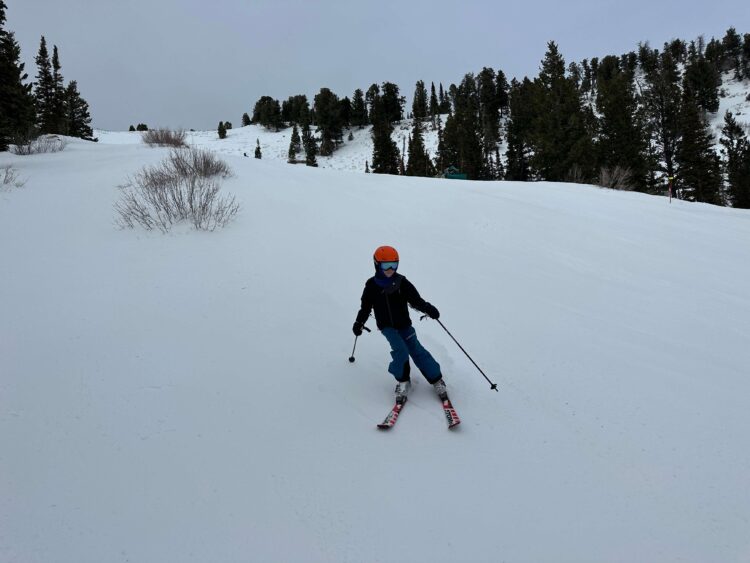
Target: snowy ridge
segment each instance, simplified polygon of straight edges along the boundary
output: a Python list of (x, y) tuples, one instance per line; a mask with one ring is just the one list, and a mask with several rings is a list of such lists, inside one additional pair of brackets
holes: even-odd
[[(287, 162), (292, 129), (288, 128), (277, 132), (255, 125), (228, 130), (226, 139), (219, 139), (216, 131), (194, 131), (188, 133), (188, 143), (193, 146), (209, 149), (225, 155), (241, 156), (246, 153), (252, 159), (257, 139), (260, 143), (263, 159)], [(750, 136), (750, 102), (747, 98), (750, 93), (750, 78), (740, 81), (733, 79), (731, 73), (723, 73), (722, 78), (720, 109), (714, 114), (709, 114), (708, 118), (718, 150), (726, 111), (731, 111), (739, 124), (743, 125)], [(372, 155), (371, 125), (361, 129), (355, 127), (351, 129), (354, 140), (348, 141), (348, 129), (344, 133), (344, 143), (329, 157), (316, 157), (320, 168), (365, 172), (365, 162), (371, 163)], [(141, 142), (141, 132), (116, 132), (97, 130), (95, 134), (103, 144), (136, 144)], [(396, 124), (393, 137), (407, 162), (409, 152), (405, 150), (412, 127), (412, 120), (408, 119)], [(431, 157), (435, 157), (438, 141), (436, 128), (428, 121), (424, 124), (423, 131), (425, 148)], [(444, 127), (447, 115), (440, 116)], [(501, 145), (501, 154), (504, 159), (505, 147)]]
[[(115, 229), (113, 206), (125, 177), (167, 155), (167, 149), (73, 141), (60, 153), (22, 157), (0, 154), (26, 181), (26, 188), (0, 192), (0, 495), (0, 561), (13, 563), (185, 562), (189, 561), (382, 562), (746, 562), (750, 560), (750, 412), (747, 407), (750, 324), (750, 212), (569, 184), (447, 181), (306, 168), (281, 162), (286, 144), (269, 132), (263, 161), (237, 155), (243, 135), (252, 147), (259, 132), (245, 127), (220, 146), (235, 174), (223, 185), (242, 205), (242, 213), (225, 230), (204, 234), (180, 227), (168, 235)], [(449, 433), (439, 401), (416, 371), (408, 408), (389, 434), (374, 428), (394, 401), (386, 341), (377, 331), (361, 336), (351, 365), (352, 325), (365, 279), (372, 274), (371, 252), (380, 244), (393, 244), (401, 251), (401, 270), (441, 312), (441, 320), (500, 388), (494, 392), (437, 324), (413, 318), (421, 341), (438, 359), (463, 424)], [(358, 155), (337, 161), (359, 171)]]
[[(256, 140), (260, 142), (263, 160), (287, 162), (292, 129), (288, 128), (277, 132), (258, 125), (250, 125), (228, 130), (226, 139), (219, 139), (216, 131), (192, 131), (187, 133), (187, 143), (192, 146), (208, 149), (224, 155), (241, 156), (246, 154), (253, 159), (256, 145)], [(360, 129), (356, 127), (345, 131), (343, 144), (329, 157), (317, 156), (319, 168), (365, 172), (365, 162), (371, 163), (372, 155), (372, 146), (371, 125)], [(95, 134), (103, 144), (141, 144), (141, 132), (112, 132), (97, 130)], [(410, 119), (395, 124), (393, 137), (401, 151), (411, 132), (412, 123)], [(433, 130), (429, 122), (424, 125), (424, 140), (427, 151), (434, 157), (438, 141), (437, 136), (437, 129)], [(351, 142), (347, 139), (350, 130), (354, 138)], [(446, 116), (441, 116), (444, 125)], [(302, 152), (299, 158), (305, 158)]]
[(731, 78), (730, 72), (722, 74), (722, 85), (720, 88), (721, 94), (719, 100), (720, 104), (718, 112), (710, 116), (709, 121), (711, 123), (714, 136), (717, 142), (720, 139), (723, 126), (725, 113), (731, 111), (739, 125), (743, 125), (747, 134), (750, 136), (750, 98), (750, 79), (745, 79), (741, 81)]

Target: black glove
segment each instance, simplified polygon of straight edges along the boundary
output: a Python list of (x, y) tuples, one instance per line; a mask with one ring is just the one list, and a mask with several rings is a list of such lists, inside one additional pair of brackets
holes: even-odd
[(430, 318), (438, 320), (437, 319), (439, 318), (440, 314), (437, 308), (431, 304), (427, 303), (425, 308), (425, 312)]
[(359, 321), (355, 321), (353, 325), (352, 330), (356, 337), (362, 335), (363, 324)]

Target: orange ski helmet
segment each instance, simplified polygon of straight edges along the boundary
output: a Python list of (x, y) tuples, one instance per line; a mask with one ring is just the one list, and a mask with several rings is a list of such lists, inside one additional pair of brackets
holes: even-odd
[(376, 263), (387, 262), (399, 262), (399, 257), (398, 253), (396, 249), (390, 246), (381, 246), (376, 249), (374, 253), (373, 258)]

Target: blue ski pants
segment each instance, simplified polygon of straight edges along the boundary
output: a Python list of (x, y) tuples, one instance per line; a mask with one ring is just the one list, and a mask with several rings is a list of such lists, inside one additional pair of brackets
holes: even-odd
[(387, 327), (381, 331), (390, 344), (392, 360), (387, 371), (392, 374), (398, 382), (409, 379), (409, 355), (429, 383), (435, 383), (442, 377), (439, 365), (430, 353), (419, 342), (414, 328), (410, 326), (402, 329)]

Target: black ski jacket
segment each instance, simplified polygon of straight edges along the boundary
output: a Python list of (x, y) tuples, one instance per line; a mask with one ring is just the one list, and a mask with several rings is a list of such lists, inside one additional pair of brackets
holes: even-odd
[(422, 312), (426, 312), (430, 307), (429, 303), (422, 299), (414, 285), (402, 275), (395, 273), (390, 279), (391, 284), (383, 288), (377, 284), (374, 277), (367, 280), (361, 299), (361, 307), (355, 320), (363, 324), (367, 321), (371, 311), (374, 311), (376, 323), (379, 330), (388, 327), (400, 329), (412, 326), (407, 304)]

